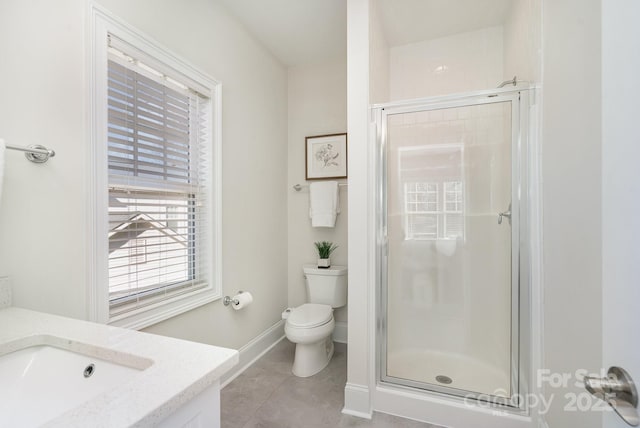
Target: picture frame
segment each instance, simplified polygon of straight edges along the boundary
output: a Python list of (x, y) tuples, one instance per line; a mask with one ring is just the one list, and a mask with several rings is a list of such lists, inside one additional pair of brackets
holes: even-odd
[(339, 133), (325, 135), (309, 136), (305, 138), (305, 180), (318, 180), (347, 178), (347, 133)]

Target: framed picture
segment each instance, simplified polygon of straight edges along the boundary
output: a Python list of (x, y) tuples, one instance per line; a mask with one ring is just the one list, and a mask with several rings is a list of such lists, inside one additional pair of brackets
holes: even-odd
[(335, 134), (315, 136), (310, 136), (305, 138), (306, 146), (305, 152), (306, 158), (306, 180), (334, 179), (347, 178), (347, 133)]

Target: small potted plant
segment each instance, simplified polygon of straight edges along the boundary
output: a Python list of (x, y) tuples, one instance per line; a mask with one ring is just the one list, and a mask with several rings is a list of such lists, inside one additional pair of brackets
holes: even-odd
[(318, 252), (318, 256), (317, 265), (320, 268), (330, 268), (330, 256), (333, 251), (339, 247), (331, 242), (325, 241), (320, 242), (314, 242), (315, 246)]

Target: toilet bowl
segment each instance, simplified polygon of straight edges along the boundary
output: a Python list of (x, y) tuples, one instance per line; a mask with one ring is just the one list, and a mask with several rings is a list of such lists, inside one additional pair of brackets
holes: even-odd
[(333, 315), (333, 308), (343, 307), (347, 301), (346, 279), (347, 269), (343, 266), (335, 266), (325, 269), (321, 269), (311, 265), (305, 265), (304, 270), (309, 302), (291, 310), (285, 311), (286, 316), (285, 331), (286, 337), (292, 342), (296, 344), (295, 356), (292, 370), (293, 374), (299, 377), (308, 377), (314, 375), (322, 370), (329, 364), (334, 352), (334, 345), (332, 339), (332, 334), (335, 327), (335, 321)]
[(319, 372), (327, 366), (333, 355), (334, 347), (331, 336), (335, 327), (332, 306), (320, 304), (305, 304), (292, 310), (285, 325), (285, 334), (290, 341), (296, 344), (294, 363), (292, 369), (293, 374), (299, 377), (309, 377)]

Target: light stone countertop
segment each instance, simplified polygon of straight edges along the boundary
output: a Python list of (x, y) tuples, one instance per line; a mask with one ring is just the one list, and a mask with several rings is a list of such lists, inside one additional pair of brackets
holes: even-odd
[(156, 425), (210, 386), (238, 362), (238, 351), (182, 340), (52, 315), (13, 307), (0, 309), (0, 355), (35, 344), (48, 344), (139, 369), (147, 368), (132, 376), (131, 380), (101, 394), (47, 423), (46, 427), (144, 427)]

